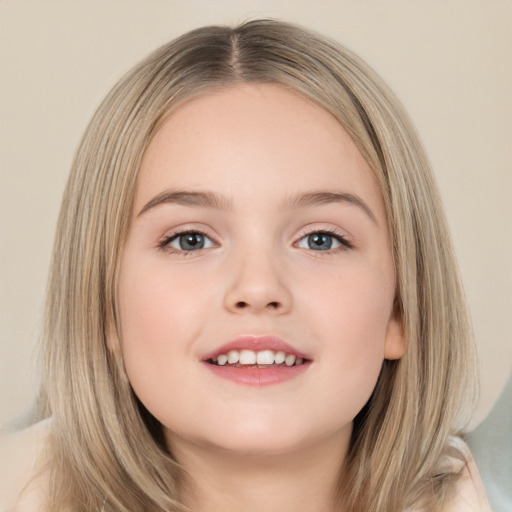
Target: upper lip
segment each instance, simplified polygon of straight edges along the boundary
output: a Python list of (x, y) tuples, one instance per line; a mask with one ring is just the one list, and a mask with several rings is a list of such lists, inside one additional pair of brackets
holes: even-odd
[(215, 359), (222, 354), (226, 354), (232, 350), (241, 350), (245, 349), (252, 350), (256, 352), (265, 350), (282, 351), (288, 354), (292, 354), (299, 358), (310, 360), (311, 357), (295, 348), (291, 345), (275, 335), (243, 335), (225, 344), (206, 354), (202, 358), (203, 361), (207, 361), (211, 359)]

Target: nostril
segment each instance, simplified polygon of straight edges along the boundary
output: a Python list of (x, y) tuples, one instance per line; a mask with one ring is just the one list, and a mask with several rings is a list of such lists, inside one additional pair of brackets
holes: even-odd
[[(237, 309), (244, 309), (248, 307), (249, 307), (249, 303), (248, 303), (244, 301), (240, 301), (235, 304), (235, 305)], [(269, 302), (266, 306), (268, 308), (274, 309), (278, 309), (280, 307), (280, 303), (276, 301), (271, 301), (273, 302)]]

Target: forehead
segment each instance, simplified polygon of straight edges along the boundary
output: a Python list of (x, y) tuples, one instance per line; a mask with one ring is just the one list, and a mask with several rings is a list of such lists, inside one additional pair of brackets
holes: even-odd
[(165, 121), (155, 135), (144, 156), (140, 172), (136, 204), (140, 207), (142, 202), (166, 188), (190, 189), (195, 188), (221, 189), (227, 195), (237, 195), (257, 189), (268, 193), (269, 198), (279, 191), (278, 182), (287, 186), (291, 193), (300, 187), (323, 189), (343, 187), (381, 206), (380, 192), (373, 173), (346, 131), (333, 115), (316, 104), (284, 86), (272, 84), (241, 84), (227, 88), (207, 92), (180, 105)]

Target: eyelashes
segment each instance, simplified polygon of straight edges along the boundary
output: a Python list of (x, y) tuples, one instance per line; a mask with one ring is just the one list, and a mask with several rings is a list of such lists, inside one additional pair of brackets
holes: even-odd
[(294, 246), (305, 249), (308, 249), (317, 252), (323, 252), (327, 253), (336, 252), (353, 248), (352, 243), (348, 240), (346, 236), (335, 229), (317, 229), (304, 232), (299, 236), (301, 236)]
[[(305, 249), (317, 253), (331, 254), (346, 250), (352, 249), (353, 245), (344, 234), (335, 229), (311, 229), (302, 232), (293, 246), (301, 249)], [(220, 244), (202, 230), (198, 229), (185, 229), (181, 231), (176, 231), (164, 237), (158, 244), (158, 249), (174, 253), (185, 255), (195, 252), (220, 246)]]
[(159, 242), (158, 247), (161, 250), (167, 250), (171, 252), (175, 252), (188, 253), (211, 248), (218, 245), (205, 233), (203, 231), (196, 229), (186, 229), (188, 230), (178, 231), (167, 236)]

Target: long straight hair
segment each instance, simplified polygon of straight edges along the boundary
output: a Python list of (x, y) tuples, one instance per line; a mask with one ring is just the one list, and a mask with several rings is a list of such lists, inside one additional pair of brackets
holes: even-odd
[(375, 175), (384, 199), (391, 238), (397, 283), (396, 307), (401, 313), (408, 345), (407, 353), (401, 360), (385, 362), (371, 399), (356, 418), (348, 455), (340, 469), (339, 499), (345, 512), (377, 511), (395, 512), (428, 503), (428, 510), (438, 510), (457, 476), (437, 469), (451, 436), (457, 434), (463, 422), (475, 380), (474, 350), (464, 297), (443, 212), (429, 164), (413, 126), (400, 103), (373, 70), (344, 47), (308, 30), (276, 20), (255, 20), (236, 27), (205, 27), (188, 33), (155, 51), (120, 80), (95, 113), (78, 148), (64, 197), (57, 230), (48, 291), (44, 345), (44, 376), (41, 398), (42, 414), (53, 416), (51, 510), (160, 511), (184, 510), (178, 499), (184, 470), (165, 447), (161, 427), (134, 395), (124, 369), (122, 355), (108, 340), (118, 331), (117, 286), (120, 260), (131, 214), (141, 160), (149, 142), (167, 117), (186, 100), (211, 90), (250, 82), (279, 84), (306, 97), (332, 114), (348, 132)]

